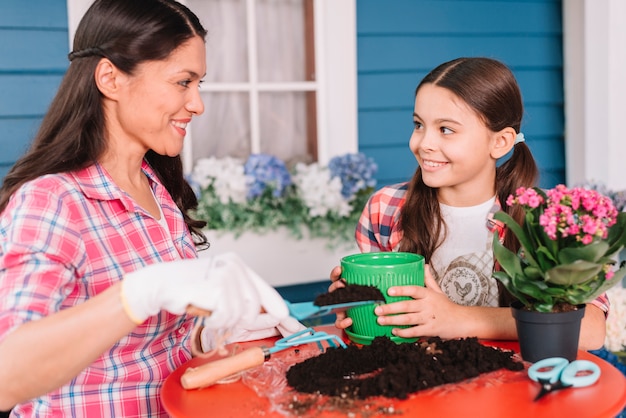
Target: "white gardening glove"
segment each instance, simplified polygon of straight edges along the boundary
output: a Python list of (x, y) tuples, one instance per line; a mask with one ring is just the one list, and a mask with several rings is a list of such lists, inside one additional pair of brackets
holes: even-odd
[(293, 317), (287, 317), (275, 326), (254, 330), (239, 327), (235, 327), (230, 330), (220, 331), (213, 329), (204, 328), (201, 332), (201, 343), (202, 351), (206, 353), (212, 350), (220, 348), (223, 345), (238, 342), (250, 341), (263, 339), (279, 335), (286, 337), (306, 328), (306, 327)]
[[(251, 323), (241, 322), (231, 329), (217, 332), (210, 325), (211, 317), (203, 319), (204, 328), (201, 334), (202, 351), (207, 352), (223, 344), (263, 339), (280, 334), (284, 337), (307, 328), (294, 318), (290, 317), (285, 302), (275, 289), (266, 284), (260, 276), (247, 265), (242, 264), (242, 268), (246, 271), (249, 279), (256, 286), (261, 296), (264, 312), (255, 317)], [(281, 310), (274, 309), (280, 304)], [(286, 312), (282, 310), (282, 306), (286, 308)], [(277, 296), (281, 301), (275, 300)]]
[[(207, 257), (154, 264), (126, 275), (122, 283), (122, 298), (127, 314), (138, 324), (163, 309), (175, 314), (182, 314), (191, 306), (211, 313), (203, 320), (206, 328), (227, 329), (237, 325), (249, 327), (258, 322), (258, 318), (262, 316), (261, 322), (275, 325), (288, 316), (288, 308), (276, 290), (261, 279), (250, 275), (250, 269), (233, 252), (212, 257)], [(268, 315), (260, 315), (261, 307), (266, 311)]]

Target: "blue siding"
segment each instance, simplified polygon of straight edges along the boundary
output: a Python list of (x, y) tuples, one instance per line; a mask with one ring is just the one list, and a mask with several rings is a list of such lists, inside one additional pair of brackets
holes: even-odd
[(2, 0), (0, 3), (0, 28), (37, 28), (58, 29), (67, 31), (67, 11), (66, 0)]
[(0, 180), (16, 160), (26, 149), (36, 131), (68, 65), (66, 57), (68, 52), (68, 29), (66, 0), (1, 0), (0, 5)]
[(522, 129), (540, 167), (542, 186), (548, 187), (565, 181), (563, 62), (561, 0), (555, 0), (429, 0), (398, 0), (382, 2), (378, 0), (357, 0), (358, 107), (359, 147), (361, 151), (373, 157), (379, 165), (378, 181), (381, 185), (407, 180), (413, 173), (417, 164), (407, 147), (412, 128), (412, 114), (415, 88), (426, 73), (442, 62), (461, 56), (489, 56), (505, 62), (516, 75), (524, 98), (525, 114)]
[[(412, 125), (413, 93), (416, 85), (429, 70), (440, 63), (459, 56), (489, 56), (500, 59), (512, 68), (521, 86), (526, 108), (523, 130), (540, 166), (542, 186), (550, 186), (565, 180), (563, 131), (562, 30), (560, 0), (400, 0), (357, 0), (359, 143), (360, 150), (374, 157), (380, 166), (378, 177), (380, 185), (405, 180), (414, 172), (415, 162), (407, 147)], [(24, 150), (31, 139), (67, 67), (67, 13), (65, 0), (29, 0), (27, 8), (22, 0), (1, 0), (0, 5), (0, 179)]]

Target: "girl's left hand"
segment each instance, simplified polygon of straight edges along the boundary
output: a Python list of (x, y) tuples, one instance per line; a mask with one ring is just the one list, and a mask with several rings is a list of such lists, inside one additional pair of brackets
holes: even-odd
[[(346, 286), (345, 280), (341, 278), (342, 269), (341, 266), (337, 266), (332, 269), (330, 274), (331, 284), (328, 291), (332, 292), (338, 289)], [(335, 326), (339, 329), (344, 329), (350, 327), (352, 324), (352, 319), (346, 316), (346, 311), (341, 311), (336, 313), (336, 317)]]
[(412, 298), (411, 300), (399, 301), (376, 307), (375, 312), (379, 317), (377, 322), (381, 325), (412, 325), (408, 328), (397, 328), (393, 330), (393, 334), (399, 337), (408, 338), (427, 336), (438, 336), (442, 338), (457, 338), (465, 327), (463, 322), (472, 318), (464, 318), (462, 306), (456, 304), (448, 299), (430, 273), (430, 267), (425, 265), (425, 286), (399, 286), (389, 288), (388, 292), (389, 296), (407, 296)]

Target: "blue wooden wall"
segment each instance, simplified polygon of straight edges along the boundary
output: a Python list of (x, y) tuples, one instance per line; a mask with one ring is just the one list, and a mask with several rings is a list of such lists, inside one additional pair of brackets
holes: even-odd
[(26, 149), (40, 123), (68, 65), (66, 57), (68, 52), (68, 26), (66, 0), (0, 0), (0, 179), (3, 178), (9, 168)]
[[(357, 0), (358, 105), (359, 149), (374, 158), (379, 163), (378, 185), (406, 180), (413, 173), (416, 163), (407, 146), (412, 127), (413, 96), (415, 87), (426, 73), (440, 63), (459, 56), (488, 56), (500, 59), (512, 68), (521, 86), (526, 108), (523, 130), (541, 169), (541, 186), (551, 186), (564, 180), (564, 122), (563, 109), (561, 0)], [(1, 0), (0, 5), (0, 178), (27, 147), (67, 67), (68, 38), (66, 0)]]
[(542, 186), (549, 187), (565, 181), (562, 17), (560, 0), (394, 0), (390, 1), (370, 0), (357, 0), (358, 108), (359, 150), (374, 158), (379, 166), (379, 186), (409, 179), (416, 167), (416, 162), (407, 145), (413, 128), (412, 117), (415, 89), (420, 80), (433, 68), (441, 63), (460, 56), (487, 56), (501, 60), (512, 69), (521, 87), (525, 108), (525, 115), (522, 129), (540, 168)]

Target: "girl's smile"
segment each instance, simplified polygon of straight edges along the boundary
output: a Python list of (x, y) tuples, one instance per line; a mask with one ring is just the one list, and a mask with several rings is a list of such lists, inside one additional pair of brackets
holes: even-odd
[(439, 168), (446, 166), (449, 163), (445, 162), (440, 162), (431, 160), (423, 159), (421, 165), (422, 169), (425, 171), (434, 171)]

